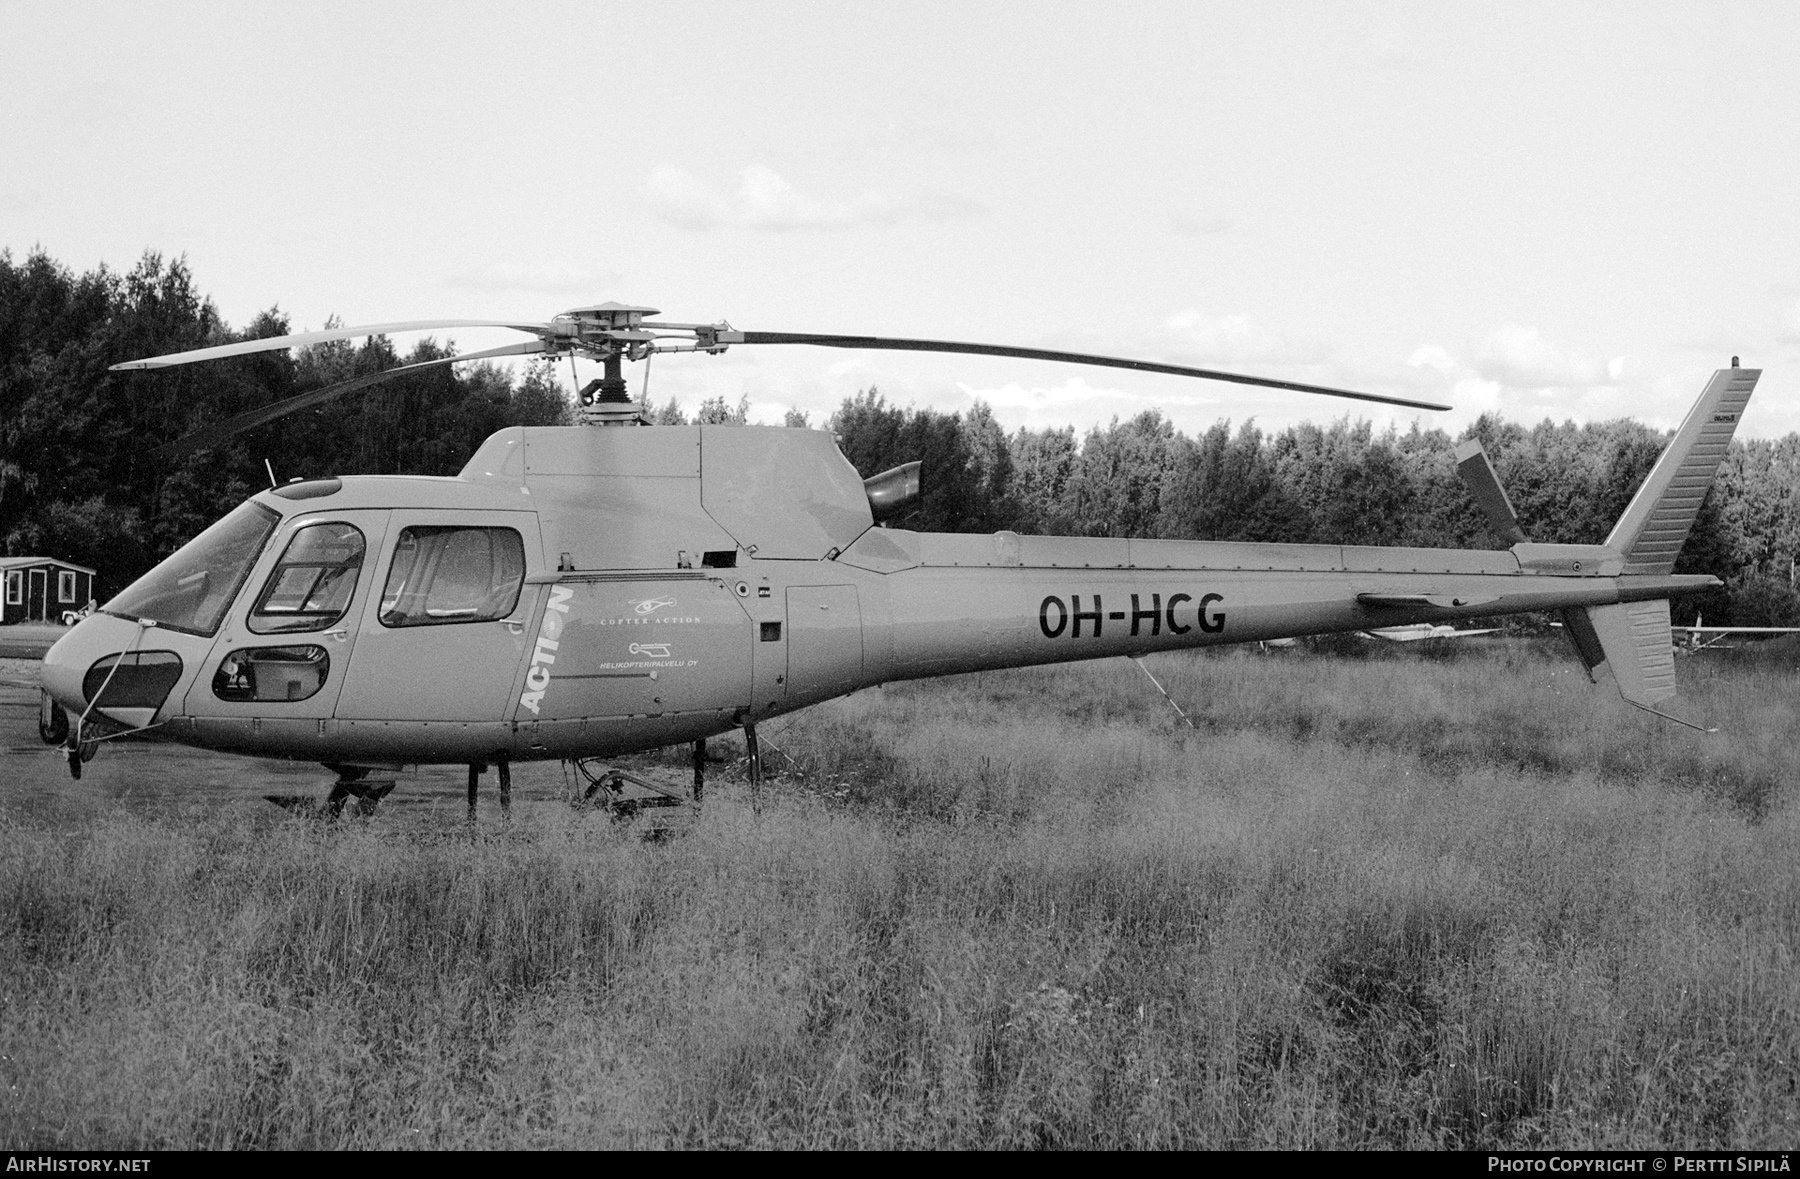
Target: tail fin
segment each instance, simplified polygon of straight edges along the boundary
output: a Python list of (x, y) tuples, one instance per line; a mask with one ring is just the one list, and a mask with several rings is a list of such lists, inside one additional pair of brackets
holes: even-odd
[(1668, 599), (1655, 600), (1562, 610), (1564, 625), (1591, 679), (1598, 683), (1598, 671), (1607, 670), (1626, 701), (1651, 711), (1660, 711), (1653, 706), (1676, 695), (1673, 648)]
[[(1743, 411), (1760, 375), (1760, 370), (1737, 368), (1734, 356), (1732, 369), (1717, 370), (1605, 543), (1624, 557), (1623, 575), (1669, 575), (1720, 466)], [(1666, 717), (1655, 705), (1676, 695), (1669, 601), (1658, 599), (1563, 610), (1564, 625), (1592, 679), (1603, 668), (1609, 671), (1625, 701)]]
[(1604, 543), (1625, 556), (1624, 574), (1665, 575), (1671, 573), (1705, 496), (1723, 459), (1740, 417), (1762, 371), (1735, 367), (1730, 368), (1717, 371)]

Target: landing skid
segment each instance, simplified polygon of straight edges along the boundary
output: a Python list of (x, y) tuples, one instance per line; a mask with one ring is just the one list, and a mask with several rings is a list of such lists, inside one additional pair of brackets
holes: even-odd
[[(588, 762), (577, 760), (573, 764), (586, 784), (577, 805), (596, 807), (605, 811), (614, 821), (627, 822), (646, 812), (687, 809), (697, 816), (703, 804), (705, 792), (704, 770), (707, 760), (705, 739), (694, 741), (692, 758), (693, 782), (690, 794), (615, 767), (593, 768)], [(661, 838), (675, 830), (666, 823), (656, 823), (646, 833), (646, 838)], [(628, 786), (639, 793), (627, 794)]]
[[(582, 762), (577, 764), (588, 784), (583, 794), (582, 802), (602, 807), (616, 818), (628, 819), (646, 810), (697, 805), (697, 801), (667, 787), (617, 768), (609, 768), (593, 774)], [(643, 797), (626, 797), (624, 791), (627, 784), (650, 793)]]
[(346, 806), (354, 799), (356, 816), (367, 817), (374, 814), (380, 801), (395, 788), (396, 782), (390, 779), (349, 784), (337, 783), (322, 804), (315, 795), (264, 795), (265, 800), (297, 814), (321, 814), (330, 821), (341, 817)]
[[(572, 763), (587, 785), (575, 803), (604, 810), (616, 821), (629, 821), (648, 811), (688, 808), (697, 817), (705, 796), (706, 740), (693, 742), (691, 795), (616, 767), (594, 768), (590, 762), (578, 760)], [(354, 815), (373, 815), (380, 802), (398, 785), (395, 777), (370, 778), (371, 767), (326, 763), (338, 776), (323, 804), (314, 796), (265, 794), (266, 801), (298, 813), (322, 813), (328, 820), (336, 820), (354, 800)], [(760, 812), (762, 778), (760, 753), (753, 725), (745, 724), (745, 732), (753, 808)], [(489, 767), (485, 762), (468, 763), (467, 816), (470, 823), (476, 822), (481, 777)], [(494, 764), (498, 779), (502, 819), (510, 819), (511, 777), (509, 761), (498, 759)], [(673, 828), (661, 823), (645, 834), (653, 838), (670, 834)]]
[(267, 801), (296, 813), (309, 814), (321, 812), (329, 821), (339, 818), (348, 804), (354, 799), (356, 815), (366, 817), (372, 815), (382, 800), (396, 788), (397, 778), (369, 778), (369, 767), (327, 765), (340, 775), (322, 804), (312, 795), (264, 795)]
[(396, 779), (364, 779), (348, 782), (341, 780), (334, 784), (324, 806), (329, 817), (334, 818), (340, 816), (348, 800), (355, 799), (358, 814), (365, 816), (372, 815), (378, 805), (396, 786)]

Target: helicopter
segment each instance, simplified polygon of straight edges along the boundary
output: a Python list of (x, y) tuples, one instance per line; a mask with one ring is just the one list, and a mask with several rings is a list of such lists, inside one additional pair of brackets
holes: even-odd
[(485, 439), (456, 477), (336, 476), (295, 481), (256, 493), (75, 626), (45, 655), (40, 735), (64, 749), (74, 777), (100, 741), (135, 733), (228, 753), (318, 762), (337, 774), (327, 807), (377, 803), (405, 765), (467, 764), (471, 820), (482, 773), (494, 766), (506, 811), (512, 762), (554, 758), (578, 764), (692, 743), (692, 796), (613, 770), (588, 778), (601, 804), (628, 808), (627, 783), (650, 790), (643, 804), (700, 804), (707, 738), (742, 730), (754, 799), (761, 794), (758, 723), (871, 685), (977, 671), (1555, 610), (1591, 680), (1609, 676), (1629, 704), (1688, 725), (1659, 706), (1675, 695), (1669, 599), (1721, 583), (1672, 570), (1761, 370), (1718, 369), (1603, 544), (1531, 543), (1478, 442), (1457, 448), (1458, 469), (1505, 549), (1476, 550), (911, 532), (882, 524), (921, 494), (918, 461), (864, 479), (825, 430), (651, 425), (623, 379), (623, 365), (662, 353), (769, 344), (945, 352), (1115, 367), (1442, 411), (1433, 403), (1242, 374), (1080, 353), (938, 340), (742, 331), (726, 323), (664, 323), (655, 309), (611, 302), (571, 310), (545, 323), (438, 319), (349, 327), (240, 342), (118, 364), (137, 371), (404, 330), (504, 326), (533, 336), (520, 343), (402, 366), (298, 395), (211, 426), (162, 448), (179, 454), (407, 371), (505, 356), (589, 357), (605, 374), (579, 390), (578, 426), (506, 428)]

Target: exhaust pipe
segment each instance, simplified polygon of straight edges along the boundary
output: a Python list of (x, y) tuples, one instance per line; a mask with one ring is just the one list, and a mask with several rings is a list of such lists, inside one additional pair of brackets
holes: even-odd
[(917, 501), (921, 494), (920, 474), (922, 461), (912, 461), (864, 479), (865, 491), (875, 519), (881, 520), (891, 517)]

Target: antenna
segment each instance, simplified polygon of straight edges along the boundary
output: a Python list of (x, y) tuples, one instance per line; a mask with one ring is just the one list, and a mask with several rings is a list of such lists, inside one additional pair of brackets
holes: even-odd
[(275, 488), (279, 485), (271, 464), (269, 459), (265, 456), (265, 466), (270, 482), (271, 489)]
[(1180, 718), (1191, 730), (1197, 728), (1185, 711), (1179, 705), (1146, 666), (1141, 656), (1130, 655), (1126, 657), (1136, 664), (1143, 673), (1158, 690)]

